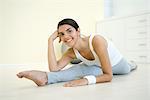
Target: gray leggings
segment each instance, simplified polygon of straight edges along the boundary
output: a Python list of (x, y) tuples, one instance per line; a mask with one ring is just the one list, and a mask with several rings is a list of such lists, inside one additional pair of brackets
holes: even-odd
[[(59, 82), (63, 82), (70, 81), (75, 79), (79, 79), (87, 75), (92, 75), (97, 76), (103, 74), (103, 73), (100, 67), (95, 65), (89, 66), (85, 65), (87, 64), (82, 63), (81, 64), (77, 64), (73, 66), (72, 67), (65, 70), (63, 70), (56, 72), (47, 72), (48, 80), (48, 84), (56, 83)], [(127, 61), (123, 58), (118, 64), (112, 67), (112, 70), (113, 74), (126, 74), (130, 72), (132, 67)]]

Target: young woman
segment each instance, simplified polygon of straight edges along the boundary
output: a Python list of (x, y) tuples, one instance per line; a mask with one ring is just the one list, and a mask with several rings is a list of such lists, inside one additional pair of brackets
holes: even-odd
[[(134, 69), (136, 68), (136, 64), (132, 63), (129, 64), (120, 53), (116, 48), (111, 41), (107, 39), (107, 38), (100, 35), (92, 35), (85, 37), (81, 37), (80, 34), (80, 29), (77, 23), (72, 19), (67, 18), (69, 19), (64, 19), (58, 23), (58, 26), (56, 31), (49, 37), (48, 42), (48, 58), (49, 68), (50, 72), (36, 71), (38, 70), (24, 71), (19, 73), (16, 75), (20, 78), (24, 78), (22, 77), (29, 79), (33, 81), (39, 86), (43, 86), (49, 84), (60, 82), (68, 82), (63, 85), (67, 87), (68, 87), (84, 85), (91, 84), (109, 82), (113, 79), (113, 74), (126, 74), (130, 72)], [(54, 45), (53, 43), (56, 38), (58, 38), (61, 40), (58, 42), (62, 42), (61, 41), (71, 48), (63, 55), (57, 62), (56, 57), (54, 51)], [(62, 69), (75, 58), (79, 59), (83, 62), (76, 64), (72, 67), (65, 70), (60, 70)]]

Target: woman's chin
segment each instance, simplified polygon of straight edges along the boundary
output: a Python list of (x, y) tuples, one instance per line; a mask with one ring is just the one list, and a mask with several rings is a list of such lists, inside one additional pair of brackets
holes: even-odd
[(75, 44), (75, 42), (73, 41), (69, 41), (71, 42), (65, 42), (65, 43), (68, 47), (73, 48)]
[(73, 46), (74, 45), (66, 44), (68, 47), (72, 48)]
[(71, 43), (65, 43), (68, 47), (72, 48), (74, 45)]

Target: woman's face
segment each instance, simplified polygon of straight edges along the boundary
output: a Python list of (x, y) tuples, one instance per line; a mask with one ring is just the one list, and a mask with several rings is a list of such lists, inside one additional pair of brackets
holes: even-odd
[(78, 29), (76, 32), (76, 29), (70, 25), (65, 24), (60, 26), (59, 25), (58, 31), (58, 35), (61, 41), (63, 41), (67, 46), (72, 47), (75, 45), (77, 40), (79, 36), (80, 31)]

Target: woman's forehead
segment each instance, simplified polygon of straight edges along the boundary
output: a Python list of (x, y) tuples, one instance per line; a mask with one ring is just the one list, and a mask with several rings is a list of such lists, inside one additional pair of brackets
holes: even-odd
[(59, 26), (58, 31), (61, 32), (65, 31), (69, 29), (74, 28), (70, 25), (66, 24)]

